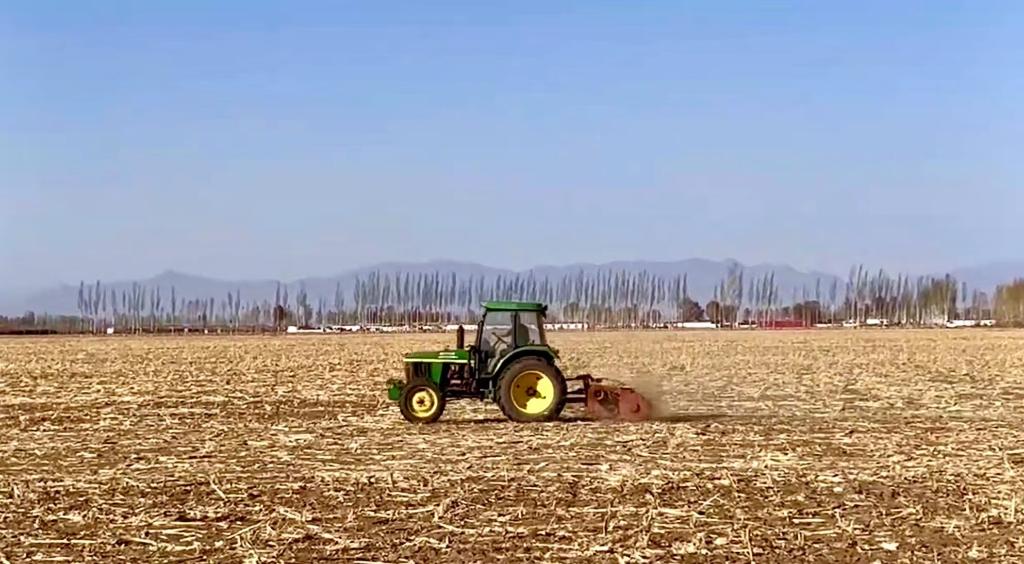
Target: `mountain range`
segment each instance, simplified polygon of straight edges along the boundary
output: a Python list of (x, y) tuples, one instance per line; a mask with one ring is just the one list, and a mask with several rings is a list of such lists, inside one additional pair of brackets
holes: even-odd
[[(305, 278), (284, 283), (290, 295), (295, 296), (300, 288), (305, 288), (311, 302), (324, 295), (332, 303), (336, 287), (340, 283), (348, 304), (352, 303), (352, 291), (357, 278), (365, 279), (371, 272), (421, 274), (438, 272), (445, 276), (454, 273), (462, 280), (470, 276), (492, 280), (498, 276), (533, 273), (536, 278), (558, 280), (568, 274), (604, 271), (648, 272), (666, 278), (687, 274), (689, 295), (702, 302), (711, 299), (714, 289), (725, 276), (731, 265), (739, 265), (749, 280), (773, 271), (783, 300), (788, 302), (794, 290), (805, 288), (812, 292), (819, 280), (824, 295), (833, 282), (837, 280), (841, 293), (846, 277), (819, 271), (802, 271), (785, 264), (764, 264), (744, 265), (732, 259), (716, 260), (693, 258), (676, 261), (618, 261), (600, 264), (582, 263), (563, 265), (543, 265), (520, 271), (492, 267), (475, 263), (444, 260), (421, 262), (390, 262), (354, 269), (334, 276)], [(244, 301), (273, 301), (278, 284), (277, 280), (223, 280), (168, 270), (147, 279), (110, 282), (101, 281), (106, 293), (112, 288), (119, 293), (136, 283), (147, 288), (159, 287), (166, 300), (172, 286), (180, 300), (213, 297), (220, 300), (230, 293), (240, 292)], [(35, 291), (0, 292), (0, 314), (14, 315), (29, 311), (63, 314), (77, 314), (78, 285), (66, 284)], [(972, 288), (990, 292), (999, 284), (1024, 276), (1024, 261), (992, 263), (973, 267), (954, 269), (949, 273)]]

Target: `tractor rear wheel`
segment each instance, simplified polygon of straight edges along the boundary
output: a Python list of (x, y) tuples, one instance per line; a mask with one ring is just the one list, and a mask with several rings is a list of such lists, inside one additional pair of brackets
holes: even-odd
[(503, 413), (511, 420), (519, 422), (529, 422), (550, 421), (558, 418), (566, 403), (567, 389), (564, 377), (556, 367), (543, 359), (532, 357), (515, 361), (503, 370), (498, 383), (497, 402)]
[(405, 385), (399, 398), (399, 407), (404, 418), (411, 423), (423, 424), (436, 422), (441, 416), (446, 406), (445, 398), (438, 388), (432, 381), (421, 378), (415, 378)]

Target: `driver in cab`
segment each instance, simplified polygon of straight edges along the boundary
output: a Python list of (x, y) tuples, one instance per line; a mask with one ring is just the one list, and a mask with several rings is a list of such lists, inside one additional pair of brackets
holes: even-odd
[(493, 354), (498, 357), (503, 351), (520, 347), (530, 344), (530, 335), (528, 327), (519, 320), (516, 315), (514, 324), (504, 331), (494, 327), (487, 339), (482, 342), (482, 347), (488, 355)]

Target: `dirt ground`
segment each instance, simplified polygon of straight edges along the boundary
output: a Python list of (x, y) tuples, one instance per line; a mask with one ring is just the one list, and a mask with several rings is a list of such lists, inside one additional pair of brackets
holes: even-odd
[(618, 562), (715, 561), (1021, 561), (1024, 557), (1024, 331), (860, 331), (553, 334), (568, 373), (589, 372), (637, 384), (658, 401), (665, 418), (642, 424), (588, 422), (570, 410), (559, 423), (524, 425), (505, 422), (494, 404), (454, 402), (435, 426), (410, 426), (385, 396), (384, 381), (400, 374), (403, 351), (441, 347), (454, 336), (130, 337), (0, 339), (0, 563), (38, 560), (361, 561), (414, 562), (572, 561)]

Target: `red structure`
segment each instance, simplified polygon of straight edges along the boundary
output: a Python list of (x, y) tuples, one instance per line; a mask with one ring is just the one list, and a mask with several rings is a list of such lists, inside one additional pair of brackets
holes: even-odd
[(803, 329), (811, 326), (803, 320), (795, 319), (773, 319), (773, 320), (766, 322), (759, 327), (766, 329)]

